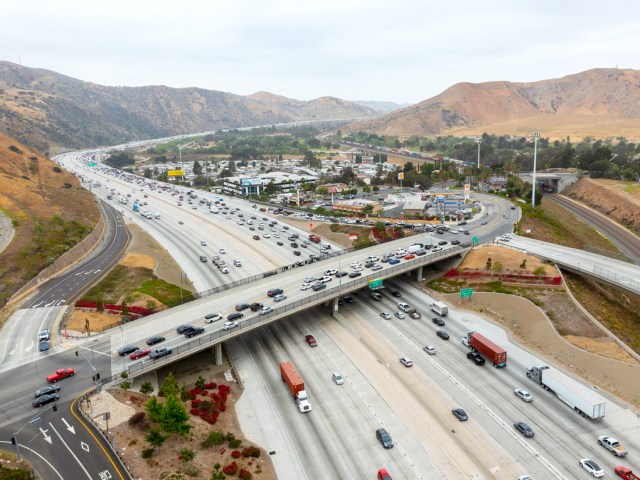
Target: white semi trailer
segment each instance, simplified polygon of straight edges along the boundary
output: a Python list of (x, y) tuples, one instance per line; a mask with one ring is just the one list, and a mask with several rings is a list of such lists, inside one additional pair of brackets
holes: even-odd
[(527, 370), (526, 375), (547, 390), (552, 392), (561, 400), (583, 416), (598, 421), (605, 417), (605, 407), (604, 398), (589, 388), (567, 376), (547, 366), (534, 366)]

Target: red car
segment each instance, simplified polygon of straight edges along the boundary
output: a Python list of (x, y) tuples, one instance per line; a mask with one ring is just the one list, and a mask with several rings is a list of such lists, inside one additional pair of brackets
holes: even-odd
[(255, 240), (260, 240), (260, 237), (258, 235), (254, 235), (253, 238)]
[(309, 346), (313, 347), (317, 346), (317, 342), (314, 336), (312, 335), (306, 335), (305, 337), (305, 341), (307, 342)]
[(46, 378), (49, 383), (53, 383), (57, 382), (57, 381), (70, 376), (74, 376), (75, 372), (75, 370), (71, 368), (67, 368), (69, 369), (60, 369), (55, 372), (55, 373), (48, 376)]
[(405, 261), (406, 260), (410, 260), (416, 258), (414, 254), (408, 254), (404, 256)]
[(391, 477), (386, 469), (383, 468), (378, 471), (377, 479), (380, 480), (392, 480), (392, 477)]
[(143, 349), (145, 350), (138, 349), (130, 355), (130, 359), (134, 360), (137, 359), (144, 357), (150, 354), (151, 350), (149, 349)]

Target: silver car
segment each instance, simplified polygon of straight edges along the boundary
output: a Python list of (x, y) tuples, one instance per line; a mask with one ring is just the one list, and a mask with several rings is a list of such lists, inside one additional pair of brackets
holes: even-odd
[(332, 374), (332, 378), (334, 382), (338, 385), (342, 385), (344, 382), (344, 380), (342, 376), (339, 372), (335, 372)]
[(394, 314), (397, 318), (402, 319), (406, 318), (404, 313), (400, 311), (396, 311)]
[(514, 390), (515, 395), (523, 400), (523, 401), (528, 402), (532, 402), (533, 400), (533, 396), (526, 390), (519, 388)]

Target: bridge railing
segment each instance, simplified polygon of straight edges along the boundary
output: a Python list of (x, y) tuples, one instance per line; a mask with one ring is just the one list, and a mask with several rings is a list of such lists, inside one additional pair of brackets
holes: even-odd
[[(158, 367), (172, 362), (190, 352), (194, 353), (201, 351), (249, 329), (253, 329), (287, 315), (324, 302), (359, 289), (368, 286), (370, 281), (383, 277), (390, 277), (398, 275), (430, 263), (459, 254), (471, 246), (466, 244), (451, 247), (441, 251), (435, 252), (393, 265), (379, 272), (374, 272), (354, 278), (345, 277), (335, 278), (327, 284), (326, 288), (317, 292), (313, 292), (304, 298), (275, 308), (267, 314), (254, 316), (240, 322), (238, 327), (228, 330), (220, 330), (204, 333), (180, 345), (171, 348), (171, 354), (156, 360), (146, 357), (143, 361), (129, 365), (124, 369), (125, 377), (120, 373), (102, 379), (103, 385), (125, 381), (128, 377), (135, 376)], [(225, 322), (221, 321), (213, 325), (220, 325)]]

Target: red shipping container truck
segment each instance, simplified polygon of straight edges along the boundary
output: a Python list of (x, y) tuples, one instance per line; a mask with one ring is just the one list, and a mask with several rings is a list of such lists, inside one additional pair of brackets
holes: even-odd
[(462, 343), (469, 348), (480, 353), (493, 363), (494, 367), (501, 368), (507, 366), (507, 352), (503, 349), (495, 344), (485, 337), (477, 332), (472, 331), (462, 338)]

